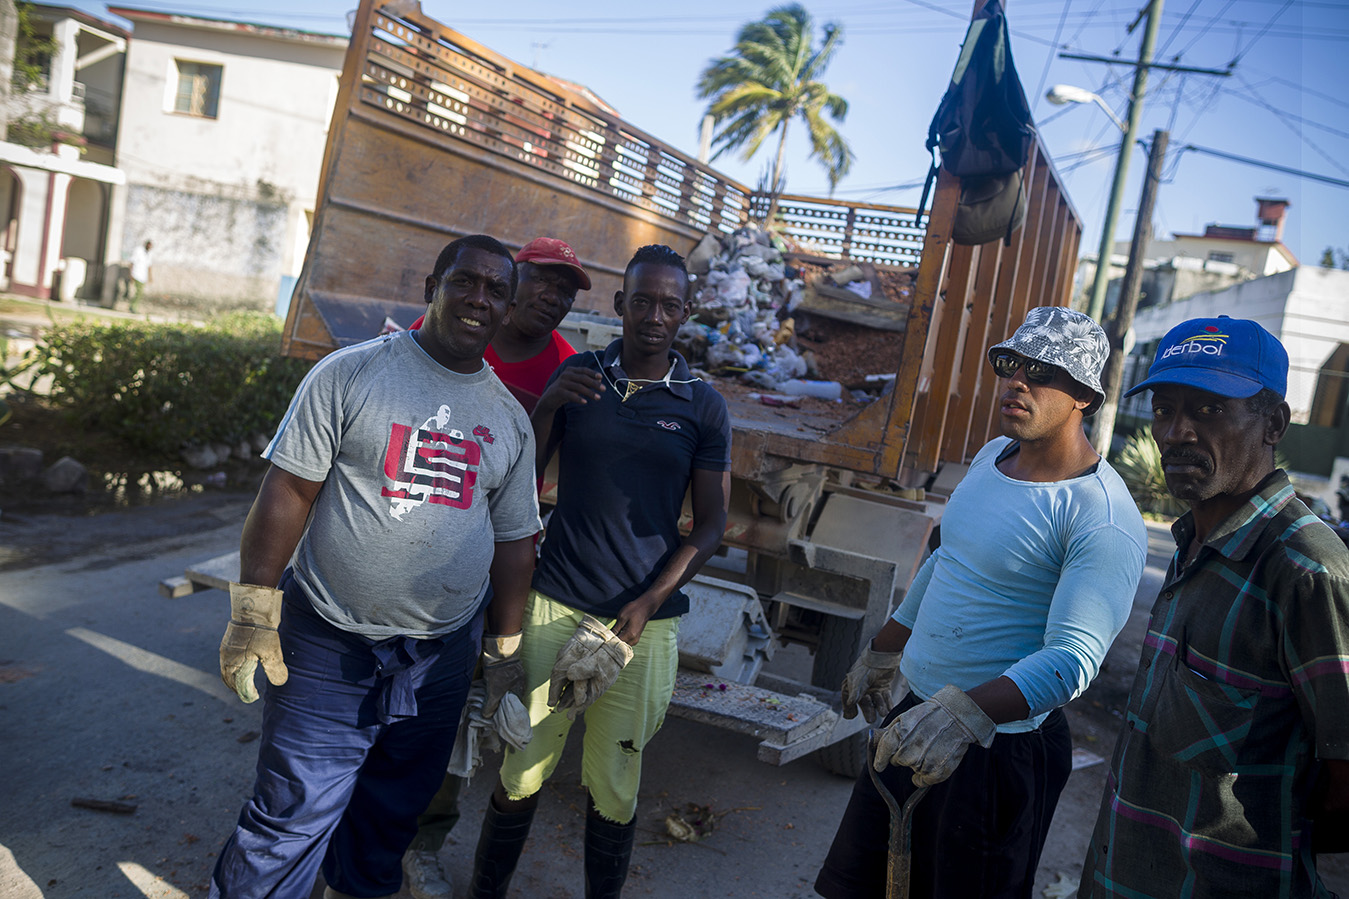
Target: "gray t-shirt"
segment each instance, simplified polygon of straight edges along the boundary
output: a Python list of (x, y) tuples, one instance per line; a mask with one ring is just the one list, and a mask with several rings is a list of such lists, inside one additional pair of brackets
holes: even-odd
[(341, 629), (377, 639), (400, 635), (427, 637), (453, 632), (471, 619), (486, 591), (494, 544), (529, 537), (540, 529), (534, 478), (534, 440), (527, 415), (487, 365), (471, 376), (449, 371), (431, 359), (407, 331), (338, 350), (318, 362), (301, 384), (264, 457), (291, 474), (323, 484), (292, 562), (297, 580), (321, 616)]

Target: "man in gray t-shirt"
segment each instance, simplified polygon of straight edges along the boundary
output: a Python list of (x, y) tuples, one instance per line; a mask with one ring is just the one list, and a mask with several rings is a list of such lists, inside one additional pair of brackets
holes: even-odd
[(321, 360), (304, 380), (265, 455), (272, 463), (243, 530), (240, 583), (231, 585), (231, 620), (220, 648), (222, 679), (247, 702), (258, 698), (252, 680), (259, 664), (268, 678), (255, 788), (214, 868), (210, 896), (308, 897), (321, 864), (329, 897), (392, 895), (402, 886), (401, 857), (416, 832), (416, 820), (440, 784), (475, 665), (482, 653), (489, 694), (484, 713), (490, 716), (504, 694), (524, 688), (518, 645), (539, 522), (534, 486), (532, 430), (523, 410), (483, 361), (483, 353), (506, 312), (517, 275), (507, 248), (483, 234), (454, 241), (443, 250), (426, 282), (427, 313), (423, 327), (344, 348)]

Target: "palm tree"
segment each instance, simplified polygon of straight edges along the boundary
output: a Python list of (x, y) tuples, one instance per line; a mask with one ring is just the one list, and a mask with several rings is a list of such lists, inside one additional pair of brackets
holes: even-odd
[(822, 44), (815, 46), (814, 22), (805, 7), (795, 3), (771, 9), (764, 19), (743, 25), (731, 54), (712, 60), (699, 78), (698, 97), (710, 100), (707, 112), (721, 128), (714, 138), (715, 158), (728, 150), (743, 149), (742, 159), (749, 160), (771, 134), (778, 131), (778, 146), (769, 186), (776, 192), (781, 183), (786, 135), (790, 121), (799, 115), (807, 127), (812, 150), (810, 157), (819, 159), (827, 171), (831, 191), (851, 167), (854, 157), (846, 141), (824, 117), (824, 113), (840, 124), (847, 115), (848, 102), (830, 91), (820, 79), (843, 38), (842, 26), (832, 22), (824, 26)]

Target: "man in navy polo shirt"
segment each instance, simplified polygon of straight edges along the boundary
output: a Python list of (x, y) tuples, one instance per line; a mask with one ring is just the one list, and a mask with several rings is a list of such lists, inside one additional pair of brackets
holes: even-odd
[[(642, 751), (664, 721), (676, 677), (678, 617), (689, 609), (682, 589), (720, 544), (726, 520), (730, 476), (730, 426), (725, 402), (713, 388), (694, 377), (671, 344), (690, 311), (685, 260), (667, 246), (646, 246), (638, 250), (628, 265), (613, 307), (623, 321), (623, 336), (602, 352), (573, 355), (558, 368), (532, 415), (541, 472), (555, 450), (559, 455), (558, 502), (548, 528), (525, 616), (522, 646), (533, 740), (522, 750), (507, 749), (477, 849), (471, 896), (504, 896), (530, 827), (541, 787), (557, 766), (575, 714), (587, 714), (581, 777), (590, 794), (585, 831), (586, 896), (618, 897), (625, 881), (633, 840)], [(693, 523), (688, 537), (680, 539), (678, 523), (684, 495), (692, 488)]]

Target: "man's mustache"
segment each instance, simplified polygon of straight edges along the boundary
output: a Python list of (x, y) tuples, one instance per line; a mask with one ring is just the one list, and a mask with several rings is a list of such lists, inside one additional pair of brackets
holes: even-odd
[(1173, 464), (1192, 465), (1207, 470), (1211, 467), (1209, 460), (1202, 455), (1183, 449), (1173, 449), (1162, 452), (1161, 459), (1162, 465)]

